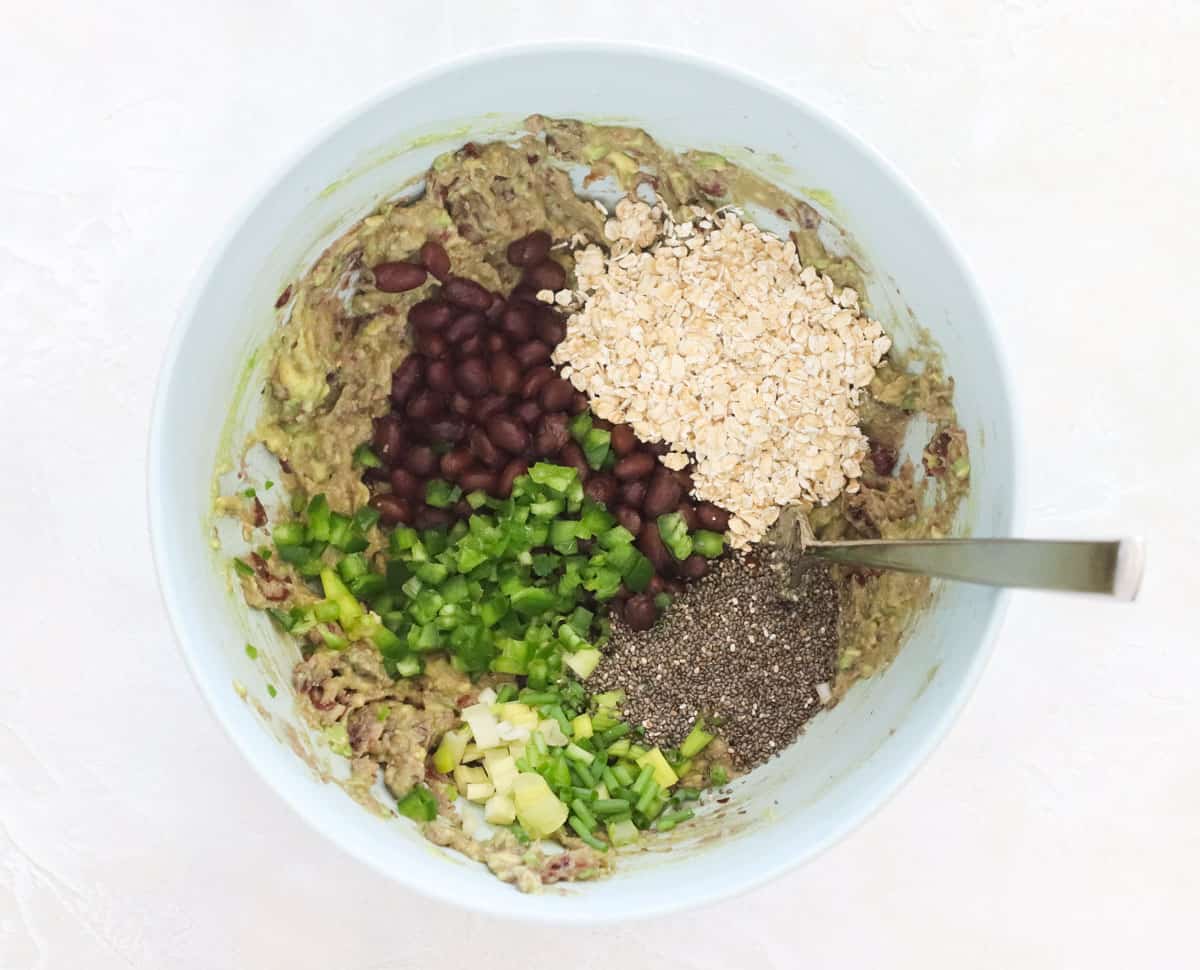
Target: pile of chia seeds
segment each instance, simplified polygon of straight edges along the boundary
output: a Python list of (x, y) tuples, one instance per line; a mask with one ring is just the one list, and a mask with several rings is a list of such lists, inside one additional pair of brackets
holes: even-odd
[(734, 764), (740, 770), (749, 770), (781, 751), (799, 735), (806, 721), (823, 708), (816, 685), (832, 683), (835, 673), (839, 600), (837, 587), (827, 568), (814, 565), (786, 584), (770, 553), (736, 554), (718, 561), (709, 575), (688, 587), (650, 631), (637, 632), (616, 624), (603, 661), (589, 681), (589, 689), (625, 691), (624, 716), (644, 727), (649, 744), (678, 746), (700, 716), (727, 741)]

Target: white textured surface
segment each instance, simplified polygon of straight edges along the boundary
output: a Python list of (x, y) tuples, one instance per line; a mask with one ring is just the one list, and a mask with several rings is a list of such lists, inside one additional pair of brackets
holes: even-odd
[(247, 769), (193, 690), (160, 608), (144, 529), (143, 450), (154, 377), (178, 303), (207, 247), (237, 208), (316, 128), (400, 77), (457, 52), (563, 35), (563, 4), (527, 1), (518, 13), (394, 2), (341, 6), (336, 20), (324, 2), (58, 5), (57, 13), (8, 2), (0, 12), (0, 291), (6, 311), (0, 319), (0, 513), (11, 553), (0, 567), (6, 607), (0, 705), (0, 968), (163, 967), (424, 968), (455, 960), (468, 933), (493, 967), (681, 966), (1081, 967), (1194, 965), (1193, 922), (1200, 895), (1200, 690), (1194, 546), (1200, 522), (1185, 493), (1200, 486), (1193, 432), (1200, 339), (1192, 294), (1200, 197), (1195, 4), (1156, 3), (1153, 17), (1114, 2), (886, 3), (742, 5), (735, 21), (727, 3), (610, 3), (594, 38), (649, 38), (741, 64), (829, 109), (891, 157), (942, 215), (972, 261), (1013, 344), (1032, 466), (1030, 535), (1146, 534), (1150, 566), (1140, 603), (1127, 608), (1021, 593), (986, 677), (958, 727), (916, 779), (873, 821), (813, 865), (748, 897), (651, 926), (527, 933), (408, 895), (317, 841)]

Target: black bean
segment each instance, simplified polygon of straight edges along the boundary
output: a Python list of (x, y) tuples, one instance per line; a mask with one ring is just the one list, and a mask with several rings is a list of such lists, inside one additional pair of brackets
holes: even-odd
[(573, 393), (573, 388), (569, 382), (561, 378), (554, 378), (546, 383), (541, 389), (538, 398), (542, 408), (547, 411), (564, 411), (569, 404)]
[(467, 448), (457, 448), (442, 455), (439, 462), (439, 469), (442, 477), (455, 482), (463, 472), (470, 468), (474, 461), (474, 457)]
[(482, 312), (488, 310), (492, 303), (492, 295), (487, 289), (477, 282), (463, 277), (449, 276), (445, 281), (442, 288), (442, 294), (446, 300), (461, 307)]
[(423, 478), (432, 475), (437, 467), (437, 456), (430, 447), (422, 445), (411, 447), (405, 450), (402, 460), (403, 467), (416, 476)]
[(447, 340), (452, 344), (460, 343), (474, 337), (480, 333), (485, 323), (484, 315), (476, 311), (468, 311), (461, 314), (450, 323), (445, 329), (444, 334)]
[(657, 608), (652, 596), (646, 593), (642, 593), (631, 596), (624, 605), (623, 615), (625, 621), (630, 628), (636, 631), (642, 631), (649, 630), (654, 624), (657, 618)]
[(448, 276), (451, 264), (449, 256), (445, 248), (439, 243), (433, 240), (427, 240), (421, 247), (419, 251), (419, 259), (430, 274), (440, 281), (444, 281)]
[(417, 421), (429, 421), (442, 413), (443, 409), (443, 397), (434, 391), (426, 389), (418, 392), (408, 401), (405, 412), (408, 417)]
[(536, 230), (516, 240), (509, 244), (506, 251), (506, 257), (509, 263), (518, 267), (526, 267), (537, 263), (545, 259), (552, 244), (552, 239), (549, 233), (542, 230)]
[(712, 531), (723, 532), (727, 529), (730, 516), (728, 512), (711, 503), (703, 502), (698, 505), (696, 511), (697, 518), (701, 527)]
[(491, 441), (483, 430), (479, 427), (471, 429), (469, 436), (469, 445), (472, 452), (483, 465), (495, 469), (505, 463), (506, 457)]
[(560, 264), (551, 259), (545, 259), (535, 265), (527, 267), (523, 275), (523, 280), (534, 286), (539, 290), (545, 290), (558, 291), (564, 287), (566, 280), (566, 272)]
[(460, 391), (469, 397), (476, 398), (483, 397), (490, 389), (491, 379), (488, 367), (480, 357), (471, 357), (459, 363), (454, 371), (454, 378)]
[(507, 498), (511, 493), (515, 479), (527, 473), (528, 465), (523, 459), (513, 459), (505, 465), (498, 478), (494, 494), (501, 498)]
[(368, 504), (380, 513), (380, 519), (385, 525), (410, 524), (413, 520), (413, 510), (411, 502), (404, 498), (386, 493), (373, 496)]
[(512, 415), (498, 414), (488, 419), (486, 426), (488, 436), (496, 446), (512, 454), (521, 454), (530, 444), (530, 437), (529, 433), (519, 420)]
[(523, 342), (528, 340), (534, 335), (533, 312), (529, 306), (517, 305), (510, 305), (503, 313), (500, 320), (501, 331), (511, 340), (517, 342)]
[(408, 321), (411, 326), (419, 330), (438, 330), (447, 325), (455, 315), (454, 310), (450, 305), (438, 300), (427, 299), (414, 304), (408, 312)]
[(643, 451), (631, 454), (617, 461), (613, 469), (614, 476), (623, 481), (644, 478), (652, 472), (657, 464), (654, 456), (647, 452)]
[(410, 354), (401, 363), (392, 376), (391, 399), (394, 406), (402, 407), (410, 393), (423, 382), (424, 374), (424, 360), (416, 354)]
[(588, 480), (584, 488), (585, 494), (594, 501), (606, 506), (610, 505), (616, 496), (617, 490), (616, 480), (610, 474), (594, 474)]
[(539, 420), (534, 441), (534, 447), (538, 455), (544, 457), (551, 457), (557, 455), (570, 438), (566, 414), (558, 413), (542, 415)]
[(423, 496), (424, 487), (420, 479), (404, 468), (399, 467), (392, 470), (390, 477), (390, 482), (393, 494), (403, 498), (411, 499)]
[(391, 261), (376, 265), (372, 270), (376, 288), (384, 292), (403, 292), (414, 289), (425, 282), (427, 275), (426, 270), (423, 266), (403, 261)]
[(502, 350), (492, 356), (490, 363), (490, 375), (492, 384), (496, 391), (506, 395), (516, 393), (521, 383), (521, 371), (520, 367), (512, 355)]
[(523, 369), (527, 370), (550, 359), (551, 355), (551, 348), (542, 341), (531, 340), (515, 348), (513, 354), (517, 361)]
[(379, 458), (387, 465), (394, 465), (400, 458), (404, 443), (404, 437), (401, 420), (392, 415), (386, 415), (377, 419), (374, 423), (372, 443)]

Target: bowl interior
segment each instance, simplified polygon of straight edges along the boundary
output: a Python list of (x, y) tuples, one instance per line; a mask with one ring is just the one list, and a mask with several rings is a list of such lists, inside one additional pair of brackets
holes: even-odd
[[(233, 592), (225, 556), (213, 550), (212, 477), (219, 456), (231, 458), (258, 411), (265, 362), (258, 351), (275, 325), (274, 298), (339, 233), (422, 171), (437, 154), (470, 139), (505, 137), (530, 113), (637, 124), (667, 145), (719, 151), (806, 198), (839, 224), (867, 272), (872, 309), (902, 346), (924, 326), (943, 349), (972, 453), (973, 490), (964, 510), (960, 530), (981, 535), (1010, 535), (1014, 517), (1016, 457), (1008, 383), (985, 305), (944, 233), (906, 185), (872, 152), (820, 114), (743, 76), (679, 56), (641, 50), (586, 48), (522, 50), (465, 62), (415, 81), (372, 104), (324, 136), (253, 205), (215, 252), (181, 321), (162, 378), (151, 437), (150, 502), (156, 555), (165, 597), (188, 661), (219, 718), (258, 771), (310, 824), (353, 854), (414, 889), (495, 913), (583, 921), (651, 914), (728, 895), (811, 857), (875, 809), (912, 772), (945, 729), (978, 671), (1001, 611), (1002, 593), (961, 584), (945, 586), (889, 669), (854, 688), (839, 706), (815, 719), (801, 741), (742, 781), (722, 817), (684, 828), (670, 849), (622, 858), (616, 878), (527, 898), (496, 881), (481, 868), (429, 846), (409, 824), (370, 815), (329, 781), (340, 769), (292, 708), (288, 674), (296, 652)], [(247, 640), (261, 651), (257, 662), (245, 655)]]

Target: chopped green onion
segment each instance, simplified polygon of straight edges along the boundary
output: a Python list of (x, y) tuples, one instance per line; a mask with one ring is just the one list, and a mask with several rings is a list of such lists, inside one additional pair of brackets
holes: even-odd
[(276, 687), (272, 684), (268, 683), (266, 686), (266, 689), (270, 697), (275, 698), (278, 694)]
[(680, 754), (685, 758), (693, 757), (705, 748), (713, 740), (714, 735), (703, 730), (699, 722), (693, 728), (680, 746)]
[(254, 574), (254, 568), (239, 558), (235, 558), (232, 560), (235, 571), (239, 574), (245, 576), (250, 576)]
[(713, 786), (722, 786), (728, 783), (729, 779), (726, 769), (723, 766), (717, 765), (710, 769), (709, 780)]
[(252, 645), (248, 643), (245, 646), (245, 652), (248, 657), (253, 660), (258, 658), (258, 649)]
[(597, 799), (591, 806), (592, 811), (598, 815), (613, 815), (621, 812), (625, 812), (630, 809), (630, 805), (628, 801), (621, 799), (610, 799)]

